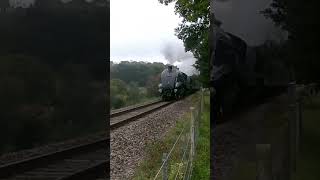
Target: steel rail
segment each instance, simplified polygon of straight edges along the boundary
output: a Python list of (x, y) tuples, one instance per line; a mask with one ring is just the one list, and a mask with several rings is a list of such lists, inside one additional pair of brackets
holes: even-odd
[[(65, 180), (84, 179), (92, 179), (100, 177), (109, 173), (105, 173), (110, 168), (109, 159), (106, 153), (100, 153), (103, 152), (107, 152), (110, 147), (106, 146), (109, 140), (109, 136), (104, 138), (101, 138), (93, 142), (74, 146), (45, 154), (32, 157), (0, 166), (0, 179), (36, 179), (40, 177), (44, 179)], [(132, 121), (140, 118), (171, 104), (176, 101), (165, 102), (157, 100), (152, 102), (132, 107), (132, 106), (113, 111), (110, 115), (110, 129), (112, 130), (124, 125)], [(116, 123), (111, 120), (115, 118), (118, 118)], [(67, 162), (70, 162), (68, 166)]]
[[(127, 113), (117, 116), (110, 118), (110, 129), (113, 130), (118, 128), (130, 122), (135, 120), (152, 113), (160, 109), (173, 103), (174, 101), (167, 102), (159, 101), (154, 103), (150, 104), (147, 106), (146, 106), (133, 110), (127, 112)], [(155, 107), (152, 107), (153, 106)], [(124, 117), (121, 117), (122, 116)]]
[(130, 106), (118, 109), (112, 110), (110, 113), (110, 118), (112, 118), (129, 112), (137, 110), (143, 108), (156, 104), (160, 102), (162, 102), (162, 100), (155, 100), (150, 102), (137, 105)]
[[(18, 161), (14, 162), (4, 165), (0, 166), (0, 179), (6, 178), (10, 178), (10, 177), (19, 175), (19, 177), (13, 179), (18, 179), (18, 178), (22, 179), (21, 174), (40, 167), (45, 167), (51, 164), (53, 164), (66, 159), (72, 159), (77, 160), (78, 156), (84, 153), (88, 153), (93, 152), (93, 154), (98, 150), (96, 149), (106, 152), (109, 147), (107, 147), (107, 142), (110, 138), (102, 138), (93, 142), (79, 145), (56, 151), (42, 155), (37, 156)], [(64, 176), (65, 175), (57, 175), (57, 179), (72, 179), (75, 175), (81, 173), (78, 171), (68, 173)], [(91, 169), (91, 171), (96, 168), (101, 168), (101, 163), (105, 164), (106, 169), (109, 160), (106, 155), (105, 158), (100, 163), (98, 167), (96, 164), (95, 168), (91, 167), (88, 167), (87, 170)], [(87, 159), (90, 161), (90, 158)], [(63, 169), (60, 170), (63, 172)], [(82, 170), (83, 171), (86, 169)], [(28, 178), (31, 179), (33, 178)]]

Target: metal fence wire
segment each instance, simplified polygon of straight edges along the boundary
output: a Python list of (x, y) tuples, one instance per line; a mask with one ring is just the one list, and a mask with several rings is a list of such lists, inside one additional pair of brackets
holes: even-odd
[[(317, 84), (302, 85), (298, 85), (294, 82), (290, 82), (288, 86), (288, 96), (289, 100), (288, 109), (288, 126), (284, 130), (283, 134), (284, 138), (280, 141), (282, 149), (275, 150), (277, 146), (272, 147), (272, 144), (256, 144), (257, 162), (257, 180), (263, 180), (267, 179), (278, 180), (283, 180), (281, 179), (290, 180), (295, 179), (293, 174), (297, 172), (297, 158), (299, 155), (301, 143), (301, 137), (303, 129), (302, 125), (303, 117), (302, 118), (303, 110), (303, 101), (307, 101), (318, 95)], [(274, 163), (271, 161), (276, 161), (280, 162), (281, 166), (279, 167), (273, 167)], [(283, 155), (278, 157), (272, 157), (279, 153)], [(271, 152), (275, 152), (276, 150), (276, 154)]]
[[(196, 107), (190, 107), (190, 124), (186, 123), (173, 144), (168, 153), (164, 152), (162, 159), (162, 163), (155, 176), (153, 179), (158, 180), (160, 179), (165, 180), (173, 179), (175, 180), (180, 179), (187, 180), (191, 179), (192, 175), (193, 165), (193, 160), (196, 153), (196, 147), (199, 135), (199, 131), (201, 115), (203, 111), (204, 101), (204, 91), (202, 88), (200, 92), (200, 97), (195, 106)], [(179, 161), (176, 163), (170, 163), (170, 159), (171, 160), (175, 151), (179, 151)], [(181, 144), (180, 148), (178, 148), (178, 144)]]

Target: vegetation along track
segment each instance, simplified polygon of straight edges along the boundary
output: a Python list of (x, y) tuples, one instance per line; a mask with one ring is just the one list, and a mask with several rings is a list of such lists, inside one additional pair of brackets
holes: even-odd
[[(66, 149), (26, 159), (0, 166), (0, 179), (37, 180), (55, 180), (92, 179), (96, 179), (104, 177), (106, 173), (103, 173), (110, 169), (108, 155), (107, 157), (108, 148), (106, 143), (109, 139), (107, 137), (99, 139), (94, 142), (71, 147)], [(155, 111), (172, 103), (173, 102), (163, 102), (158, 100), (144, 104), (133, 106), (111, 111), (110, 118), (110, 125), (111, 129), (114, 129)]]

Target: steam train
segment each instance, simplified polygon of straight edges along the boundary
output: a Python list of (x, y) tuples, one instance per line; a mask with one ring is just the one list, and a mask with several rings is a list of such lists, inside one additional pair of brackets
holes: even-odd
[(218, 114), (228, 114), (234, 111), (234, 110), (240, 103), (248, 101), (249, 98), (254, 99), (260, 98), (268, 94), (277, 93), (286, 89), (289, 79), (289, 70), (281, 60), (272, 58), (264, 59), (265, 54), (261, 53), (263, 48), (268, 49), (268, 45), (252, 47), (248, 46), (246, 42), (240, 38), (230, 33), (224, 31), (218, 27), (215, 27), (211, 37), (210, 38), (210, 51), (211, 75), (210, 79), (213, 89), (213, 93), (215, 97), (215, 107), (214, 111)]
[(168, 65), (167, 69), (164, 70), (161, 74), (159, 88), (159, 92), (161, 97), (164, 101), (176, 99), (180, 99), (188, 94), (193, 92), (198, 89), (199, 89), (197, 84), (195, 80), (194, 80), (189, 76), (175, 68), (171, 65)]

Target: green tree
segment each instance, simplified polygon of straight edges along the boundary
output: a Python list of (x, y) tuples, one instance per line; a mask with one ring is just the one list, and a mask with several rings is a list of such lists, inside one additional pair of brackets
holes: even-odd
[(200, 78), (203, 85), (208, 86), (209, 84), (209, 54), (208, 37), (210, 21), (209, 20), (209, 12), (210, 8), (209, 4), (209, 0), (159, 0), (160, 3), (167, 5), (170, 3), (175, 2), (175, 13), (182, 17), (182, 21), (179, 25), (175, 30), (176, 36), (184, 42), (185, 51), (191, 51), (197, 60), (194, 66), (200, 71)]
[(159, 74), (152, 76), (149, 77), (146, 83), (146, 87), (148, 96), (152, 97), (156, 97), (159, 96), (158, 87), (160, 80), (160, 72)]
[(146, 86), (146, 77), (150, 77), (161, 73), (165, 67), (164, 64), (160, 63), (156, 63), (136, 62), (132, 62), (124, 61), (118, 64), (113, 64), (109, 67), (111, 68), (110, 73), (110, 78), (113, 79), (120, 79), (126, 83), (135, 82), (137, 83), (137, 86)]
[(319, 28), (319, 21), (317, 17), (319, 8), (320, 2), (315, 0), (306, 1), (290, 0), (273, 0), (269, 8), (268, 8), (261, 12), (268, 18), (272, 19), (275, 24), (288, 32), (289, 34), (287, 43), (288, 47), (286, 51), (288, 55), (287, 58), (290, 63), (292, 71), (293, 77), (297, 80), (301, 80), (316, 81), (320, 79), (320, 74), (317, 68), (320, 66), (318, 46), (317, 47), (318, 42), (319, 44), (320, 36), (318, 32)]
[(118, 79), (111, 79), (110, 82), (110, 99), (111, 109), (116, 109), (122, 107), (126, 104), (128, 98), (128, 94), (126, 85), (122, 80)]
[(9, 13), (1, 13), (0, 18), (1, 23), (0, 30), (0, 110), (0, 151), (16, 150), (20, 148), (31, 147), (37, 144), (47, 142), (48, 138), (52, 140), (71, 138), (77, 135), (103, 130), (105, 108), (105, 92), (100, 92), (106, 87), (99, 85), (105, 82), (105, 78), (107, 73), (105, 57), (107, 57), (106, 45), (109, 20), (105, 15), (109, 10), (106, 5), (96, 1), (89, 3), (83, 0), (74, 0), (70, 3), (64, 3), (60, 0), (44, 1), (37, 0), (35, 4), (27, 8), (16, 8)]
[[(13, 150), (20, 147), (29, 147), (33, 145), (30, 143), (37, 143), (45, 141), (47, 133), (46, 128), (39, 123), (38, 122), (40, 129), (45, 131), (39, 131), (36, 129), (27, 129), (30, 131), (21, 131), (25, 128), (20, 126), (35, 124), (37, 124), (30, 121), (36, 119), (43, 122), (49, 119), (41, 118), (39, 119), (39, 115), (43, 114), (44, 110), (48, 105), (54, 96), (54, 90), (55, 90), (53, 78), (52, 69), (46, 64), (34, 57), (21, 55), (9, 55), (5, 56), (0, 56), (0, 107), (1, 111), (0, 118), (0, 141), (1, 139), (0, 151), (5, 149)], [(33, 135), (41, 137), (43, 139), (36, 139), (33, 142), (31, 137), (28, 141), (26, 139), (22, 140), (21, 138), (24, 137), (28, 138), (27, 132), (35, 132)], [(18, 146), (21, 139), (25, 144), (22, 146)], [(33, 128), (37, 126), (29, 126)]]
[(160, 81), (160, 75), (166, 66), (162, 63), (157, 63), (137, 62), (133, 61), (133, 62), (124, 61), (117, 64), (111, 62), (110, 71), (110, 76), (111, 80), (110, 85), (110, 97), (111, 109), (117, 108), (121, 108), (121, 107), (139, 103), (155, 97), (159, 97), (158, 89), (158, 85)]

